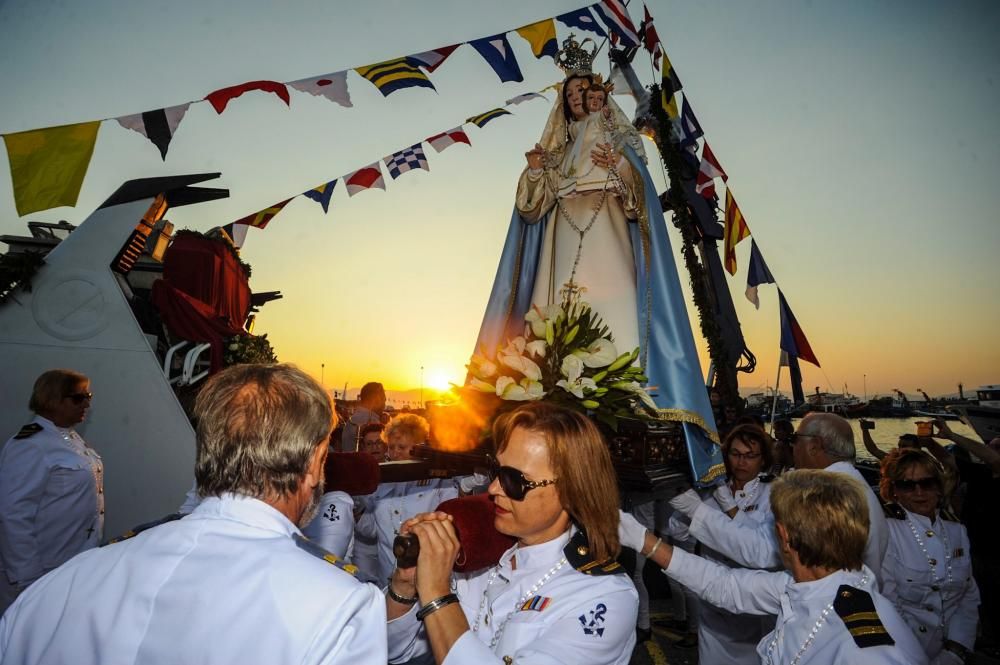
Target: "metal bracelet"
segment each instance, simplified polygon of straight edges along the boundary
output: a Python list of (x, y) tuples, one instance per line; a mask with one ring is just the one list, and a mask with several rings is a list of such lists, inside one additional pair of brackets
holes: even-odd
[(433, 600), (426, 604), (417, 612), (416, 617), (418, 620), (422, 621), (430, 614), (448, 605), (459, 602), (458, 596), (452, 592), (446, 595)]
[(643, 555), (648, 559), (651, 559), (656, 550), (659, 548), (662, 543), (662, 538), (658, 537), (656, 542), (647, 554)]
[(394, 601), (403, 605), (412, 605), (416, 603), (418, 599), (418, 596), (410, 597), (406, 597), (397, 593), (392, 589), (391, 582), (391, 578), (390, 578), (386, 588), (387, 595)]

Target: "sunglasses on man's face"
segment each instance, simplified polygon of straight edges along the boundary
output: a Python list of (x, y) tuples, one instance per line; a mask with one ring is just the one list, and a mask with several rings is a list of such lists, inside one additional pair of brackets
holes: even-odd
[(940, 489), (940, 482), (935, 478), (929, 477), (914, 479), (902, 479), (894, 481), (893, 485), (897, 491), (910, 492), (915, 491), (917, 487), (925, 491), (931, 491)]
[(519, 501), (524, 499), (528, 491), (556, 483), (556, 479), (550, 479), (539, 481), (528, 481), (520, 470), (512, 467), (500, 465), (496, 458), (489, 458), (488, 475), (491, 482), (497, 478), (506, 496), (512, 500)]
[(93, 397), (93, 393), (89, 392), (83, 392), (71, 394), (66, 396), (66, 399), (70, 399), (73, 403), (77, 405), (81, 404), (85, 401), (91, 401)]

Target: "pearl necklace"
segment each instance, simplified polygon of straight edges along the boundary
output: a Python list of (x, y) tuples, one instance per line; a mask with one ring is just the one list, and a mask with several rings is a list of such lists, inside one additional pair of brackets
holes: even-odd
[[(759, 481), (759, 477), (756, 477), (744, 484), (744, 489), (740, 490), (736, 490), (733, 492), (734, 498), (737, 502), (739, 509), (743, 510), (746, 506), (751, 505), (751, 501), (754, 499), (760, 488), (761, 484)], [(755, 484), (750, 492), (746, 492), (745, 487), (751, 483)], [(743, 492), (743, 497), (736, 496), (738, 492)], [(739, 505), (742, 498), (743, 505)]]
[[(524, 594), (516, 602), (513, 609), (496, 628), (489, 645), (492, 650), (501, 638), (506, 625), (527, 600), (535, 596), (538, 590), (568, 562), (565, 555)], [(491, 572), (486, 587), (483, 592), (481, 603), (474, 623), (472, 627), (472, 632), (477, 632), (481, 623), (485, 621), (487, 626), (491, 612), (487, 615), (488, 592), (499, 573), (500, 565), (498, 564)]]
[[(793, 659), (789, 663), (789, 665), (797, 665), (803, 656), (812, 644), (821, 629), (825, 624), (829, 613), (833, 610), (834, 602), (830, 602), (822, 611), (820, 616), (814, 624), (807, 637)], [(773, 652), (780, 637), (778, 627), (774, 632), (774, 636), (768, 646), (766, 654), (768, 663), (773, 665)], [(864, 587), (868, 581), (868, 575), (865, 571), (857, 587)]]
[[(908, 513), (907, 512), (906, 521), (917, 543), (928, 562), (933, 580), (940, 583), (943, 579), (937, 576), (937, 560), (931, 557), (926, 547)], [(950, 583), (953, 579), (952, 560), (950, 544), (947, 535), (947, 531), (942, 522), (939, 529), (944, 549), (946, 572), (944, 579), (946, 583)], [(945, 626), (943, 590), (941, 584), (935, 584), (930, 588), (941, 596), (941, 613), (939, 626), (943, 631)], [(927, 536), (931, 538), (934, 534), (934, 530), (927, 530)], [(939, 515), (939, 523), (943, 521)]]

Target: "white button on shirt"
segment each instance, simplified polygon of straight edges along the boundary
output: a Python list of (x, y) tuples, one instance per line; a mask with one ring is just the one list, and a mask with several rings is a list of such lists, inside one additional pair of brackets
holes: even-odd
[(86, 552), (34, 583), (0, 619), (0, 663), (98, 665), (203, 663), (215, 665), (296, 664), (382, 665), (386, 662), (385, 599), (376, 587), (358, 582), (350, 574), (300, 548), (293, 539), (299, 530), (283, 515), (262, 501), (233, 495), (207, 498), (187, 517), (149, 529), (128, 540)]

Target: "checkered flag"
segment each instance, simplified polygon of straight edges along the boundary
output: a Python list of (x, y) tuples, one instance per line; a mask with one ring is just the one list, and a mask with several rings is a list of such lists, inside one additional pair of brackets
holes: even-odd
[(429, 171), (429, 167), (421, 144), (419, 143), (395, 153), (390, 156), (384, 158), (384, 162), (392, 178), (396, 179), (403, 173), (418, 168)]

